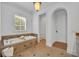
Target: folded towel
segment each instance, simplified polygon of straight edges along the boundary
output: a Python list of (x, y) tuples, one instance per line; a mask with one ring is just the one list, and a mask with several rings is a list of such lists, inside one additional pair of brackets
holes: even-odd
[(13, 56), (13, 51), (14, 51), (13, 47), (9, 47), (2, 50), (2, 56), (4, 57), (8, 57)]

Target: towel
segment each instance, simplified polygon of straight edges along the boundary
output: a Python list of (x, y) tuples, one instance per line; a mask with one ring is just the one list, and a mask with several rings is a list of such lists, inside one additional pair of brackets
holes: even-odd
[(13, 51), (14, 51), (13, 47), (9, 47), (2, 50), (2, 56), (4, 57), (8, 57), (13, 56)]

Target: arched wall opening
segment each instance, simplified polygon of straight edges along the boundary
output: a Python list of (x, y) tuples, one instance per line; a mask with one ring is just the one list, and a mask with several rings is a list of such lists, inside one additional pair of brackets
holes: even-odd
[[(63, 8), (57, 8), (53, 13), (52, 21), (53, 19), (55, 26), (54, 24), (55, 28), (54, 26), (55, 30), (55, 40), (53, 41), (58, 41), (67, 43), (67, 28), (68, 30), (67, 23), (67, 11)], [(52, 25), (53, 25), (53, 24), (52, 23)], [(53, 30), (53, 29), (52, 28), (52, 30)]]

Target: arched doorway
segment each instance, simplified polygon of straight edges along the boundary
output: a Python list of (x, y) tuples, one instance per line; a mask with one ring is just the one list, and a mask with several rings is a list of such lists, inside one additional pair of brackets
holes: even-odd
[(56, 9), (53, 14), (53, 18), (55, 22), (56, 35), (56, 41), (64, 42), (67, 43), (67, 11), (65, 9), (59, 8), (60, 9)]

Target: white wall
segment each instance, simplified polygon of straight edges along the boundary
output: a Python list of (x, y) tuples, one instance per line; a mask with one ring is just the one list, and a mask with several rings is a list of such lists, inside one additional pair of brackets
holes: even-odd
[(1, 2), (0, 4), (0, 37), (1, 35)]
[(1, 40), (1, 2), (0, 4), (0, 42)]
[[(48, 42), (47, 42), (47, 45), (52, 45), (52, 44), (55, 41), (55, 32), (54, 31), (55, 31), (55, 26), (54, 26), (54, 19), (51, 18), (53, 17), (53, 14), (56, 9), (63, 8), (66, 9), (67, 12), (67, 16), (69, 16), (67, 17), (67, 26), (68, 28), (67, 28), (67, 43), (68, 43), (67, 52), (72, 54), (76, 54), (76, 48), (75, 47), (76, 47), (76, 44), (75, 43), (76, 43), (76, 40), (75, 40), (76, 38), (74, 37), (74, 34), (75, 32), (79, 31), (79, 28), (78, 27), (79, 27), (78, 22), (79, 20), (78, 20), (79, 19), (79, 3), (56, 3), (56, 4), (50, 6), (50, 9), (48, 11), (47, 14), (48, 15), (47, 18), (49, 19), (47, 21), (48, 21), (47, 32), (48, 34), (47, 34), (47, 40)], [(51, 24), (53, 24), (52, 26), (53, 28), (51, 28)], [(53, 22), (51, 23), (51, 21)], [(53, 7), (51, 8), (51, 7)], [(50, 10), (50, 12), (49, 11)], [(53, 29), (51, 30), (51, 29)], [(52, 31), (53, 30), (53, 31)], [(52, 32), (52, 33), (51, 33)]]
[(38, 13), (34, 13), (33, 18), (33, 32), (39, 34), (39, 17)]
[(2, 20), (1, 18), (2, 22), (1, 20), (2, 25), (1, 23), (2, 28), (1, 26), (2, 31), (2, 35), (12, 34), (16, 34), (20, 32), (16, 32), (15, 28), (15, 24), (14, 21), (15, 23), (14, 15), (17, 14), (17, 15), (25, 17), (27, 20), (27, 30), (24, 32), (28, 32), (26, 31), (31, 32), (32, 32), (32, 22), (33, 14), (26, 10), (25, 10), (22, 8), (16, 5), (14, 5), (10, 3), (2, 3), (2, 8), (1, 6), (2, 12), (1, 16), (2, 14)]

